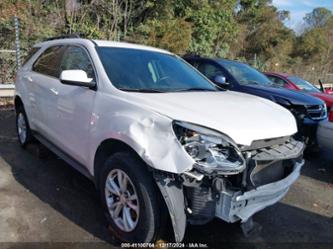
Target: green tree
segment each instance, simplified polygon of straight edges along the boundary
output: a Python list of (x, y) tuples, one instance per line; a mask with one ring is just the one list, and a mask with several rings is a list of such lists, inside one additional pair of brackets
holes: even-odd
[(193, 30), (191, 43), (189, 51), (190, 52), (210, 56), (226, 56), (229, 51), (229, 45), (236, 36), (238, 30), (236, 22), (234, 18), (234, 10), (236, 6), (236, 1), (232, 0), (221, 0), (219, 1), (193, 1), (193, 5), (189, 8), (186, 9), (186, 20), (193, 25)]
[(333, 64), (333, 17), (330, 18), (325, 25), (307, 30), (299, 37), (297, 39), (297, 44), (294, 50), (294, 56), (301, 57), (303, 62), (303, 66), (305, 66), (317, 68), (321, 68), (321, 70), (328, 72), (332, 70)]
[[(201, 1), (197, 0), (172, 0), (168, 1), (152, 1), (147, 9), (145, 18), (137, 31), (142, 32), (144, 39), (138, 39), (150, 45), (160, 45), (165, 48), (171, 48), (171, 51), (175, 52), (179, 51), (193, 53), (210, 56), (220, 56), (229, 53), (229, 44), (235, 36), (237, 32), (237, 24), (234, 18), (234, 11), (236, 4), (236, 0), (219, 0), (215, 1), (205, 0)], [(158, 41), (164, 41), (161, 43)]]
[(329, 10), (325, 8), (321, 7), (317, 8), (315, 8), (311, 13), (307, 13), (304, 18), (303, 18), (306, 24), (309, 29), (315, 28), (319, 28), (325, 26), (332, 16), (332, 12)]
[[(237, 15), (238, 22), (246, 27), (242, 28), (245, 32), (243, 46), (239, 52), (238, 56), (243, 56), (250, 61), (255, 58), (255, 64), (260, 65), (265, 69), (280, 70), (288, 64), (289, 59), (289, 55), (292, 51), (295, 34), (283, 24), (283, 21), (289, 18), (289, 12), (285, 11), (279, 11), (272, 5), (270, 0), (242, 0), (240, 3), (240, 9)], [(278, 64), (280, 68), (273, 68)]]
[(152, 46), (161, 48), (166, 49), (173, 52), (177, 54), (185, 54), (189, 47), (191, 39), (191, 35), (192, 31), (191, 24), (180, 18), (175, 18), (171, 19), (164, 19), (160, 20), (156, 19), (148, 20), (145, 24), (140, 26), (137, 30), (138, 34), (133, 34), (130, 41), (141, 41), (141, 42)]

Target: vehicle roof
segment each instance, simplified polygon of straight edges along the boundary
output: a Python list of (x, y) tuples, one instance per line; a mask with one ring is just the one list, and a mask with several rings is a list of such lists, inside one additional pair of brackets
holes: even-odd
[(153, 47), (137, 44), (125, 42), (119, 42), (103, 40), (93, 40), (98, 46), (103, 47), (114, 47), (123, 48), (138, 49), (150, 51), (158, 52), (162, 53), (171, 54), (171, 52), (161, 49)]
[(65, 39), (57, 39), (46, 41), (41, 42), (35, 45), (34, 47), (39, 47), (51, 45), (56, 44), (62, 42), (68, 44), (80, 42), (85, 42), (89, 41), (94, 43), (96, 45), (94, 46), (103, 47), (111, 47), (122, 48), (137, 49), (141, 50), (150, 51), (168, 54), (172, 54), (171, 52), (161, 49), (143, 45), (125, 42), (121, 42), (102, 40), (92, 40), (80, 38), (67, 38)]

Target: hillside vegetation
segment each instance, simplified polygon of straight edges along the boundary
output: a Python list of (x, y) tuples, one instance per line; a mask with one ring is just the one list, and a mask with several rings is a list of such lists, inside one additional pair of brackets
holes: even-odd
[(35, 43), (49, 37), (67, 33), (79, 32), (90, 38), (126, 41), (151, 45), (157, 47), (164, 48), (181, 55), (188, 53), (217, 57), (222, 57), (246, 61), (262, 70), (297, 72), (315, 71), (327, 74), (332, 73), (333, 43), (333, 21), (332, 12), (324, 8), (316, 8), (304, 17), (304, 29), (302, 33), (297, 35), (294, 31), (286, 27), (283, 22), (289, 18), (289, 13), (285, 11), (278, 11), (269, 0), (122, 0), (2, 0), (0, 4), (0, 48), (14, 48), (13, 16), (17, 14), (21, 23), (21, 32), (20, 36), (23, 50), (27, 50)]

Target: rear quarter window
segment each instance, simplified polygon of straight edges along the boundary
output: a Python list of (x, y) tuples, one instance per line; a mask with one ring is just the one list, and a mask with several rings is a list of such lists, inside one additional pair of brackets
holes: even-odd
[(33, 47), (28, 53), (24, 58), (23, 56), (23, 65), (25, 65), (37, 52), (38, 50), (39, 52), (40, 47)]

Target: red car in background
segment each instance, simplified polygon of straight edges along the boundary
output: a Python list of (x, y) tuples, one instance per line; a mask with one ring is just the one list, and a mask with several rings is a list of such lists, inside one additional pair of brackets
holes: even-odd
[(319, 89), (309, 82), (297, 76), (294, 76), (283, 73), (278, 73), (266, 72), (265, 75), (273, 82), (274, 86), (277, 86), (286, 88), (291, 90), (302, 91), (307, 93), (313, 96), (317, 97), (321, 99), (326, 103), (328, 110), (333, 106), (333, 95), (328, 94), (329, 92), (325, 93), (323, 92)]

